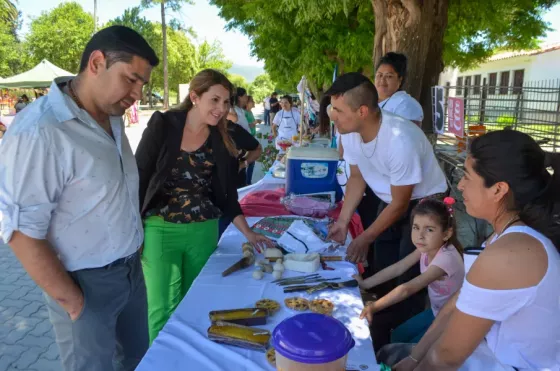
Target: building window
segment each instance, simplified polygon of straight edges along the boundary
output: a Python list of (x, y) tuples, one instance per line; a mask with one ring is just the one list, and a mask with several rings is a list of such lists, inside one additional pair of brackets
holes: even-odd
[(497, 82), (497, 73), (490, 73), (489, 75), (488, 94), (491, 95), (495, 95), (496, 86)]
[(473, 94), (475, 95), (479, 95), (481, 90), (480, 91), (481, 83), (481, 75), (475, 75), (474, 77), (474, 81)]
[(467, 95), (468, 96), (470, 92), (470, 88), (472, 84), (472, 77), (470, 76), (469, 76), (465, 77), (464, 85), (465, 87), (465, 95)]
[(514, 78), (513, 87), (514, 85), (513, 93), (515, 94), (519, 94), (523, 91), (522, 90), (524, 79), (524, 70), (518, 70), (514, 71)]
[(463, 92), (462, 88), (463, 84), (463, 77), (459, 77), (457, 78), (456, 87), (456, 96), (462, 96)]
[(504, 94), (508, 94), (509, 82), (510, 72), (508, 71), (503, 71), (505, 72), (501, 72), (500, 79), (500, 85), (499, 94), (503, 95)]

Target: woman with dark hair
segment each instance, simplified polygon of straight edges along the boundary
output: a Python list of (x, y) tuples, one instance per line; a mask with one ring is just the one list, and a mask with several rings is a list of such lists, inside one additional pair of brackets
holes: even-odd
[(236, 145), (230, 136), (225, 116), (229, 109), (233, 86), (225, 76), (217, 71), (208, 69), (200, 72), (191, 80), (188, 96), (178, 108), (164, 113), (155, 112), (151, 118), (139, 144), (136, 155), (139, 172), (139, 186), (141, 213), (144, 218), (145, 237), (142, 261), (148, 296), (148, 316), (150, 340), (155, 338), (186, 293), (216, 247), (218, 240), (218, 219), (223, 215), (230, 219), (253, 246), (262, 246), (271, 242), (266, 237), (252, 231), (244, 217), (237, 199), (236, 179), (238, 167)]
[(443, 308), (426, 334), (409, 355), (396, 366), (396, 370), (503, 370), (559, 370), (560, 308), (560, 218), (560, 163), (558, 154), (544, 152), (529, 135), (516, 131), (495, 131), (473, 140), (465, 165), (465, 174), (459, 183), (468, 215), (488, 221), (495, 231), (486, 241), (477, 258), (469, 258), (469, 249), (465, 249), (465, 266), (467, 275), (460, 291)]
[(18, 113), (22, 110), (28, 105), (30, 104), (29, 97), (28, 99), (27, 95), (23, 94), (18, 101), (14, 107), (16, 111), (16, 113)]
[(421, 105), (412, 97), (404, 91), (402, 89), (407, 76), (407, 57), (403, 54), (390, 52), (382, 57), (376, 68), (375, 82), (374, 83), (379, 95), (379, 105), (381, 109), (394, 113), (411, 121), (420, 126), (423, 119), (423, 111)]
[(273, 134), (276, 138), (276, 149), (281, 150), (280, 146), (278, 144), (279, 141), (284, 140), (292, 141), (293, 137), (294, 136), (298, 135), (298, 129), (300, 122), (300, 116), (298, 111), (292, 106), (293, 103), (292, 96), (286, 95), (281, 98), (280, 104), (283, 109), (277, 113), (272, 122), (272, 130)]
[(237, 116), (237, 119), (236, 123), (245, 129), (249, 133), (251, 132), (249, 123), (246, 116), (245, 110), (248, 100), (247, 90), (241, 87), (237, 87), (234, 99), (234, 110)]

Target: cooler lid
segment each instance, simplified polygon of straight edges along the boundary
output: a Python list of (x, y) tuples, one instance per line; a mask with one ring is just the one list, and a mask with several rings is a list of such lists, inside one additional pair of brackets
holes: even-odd
[(307, 160), (331, 160), (338, 161), (340, 157), (338, 150), (333, 148), (304, 147), (292, 147), (288, 150), (287, 157), (288, 159)]
[(305, 364), (319, 364), (332, 362), (343, 357), (354, 347), (355, 343), (349, 330), (339, 321), (329, 316), (315, 313), (303, 313), (284, 320), (274, 329), (272, 337), (272, 344), (276, 351), (288, 359)]

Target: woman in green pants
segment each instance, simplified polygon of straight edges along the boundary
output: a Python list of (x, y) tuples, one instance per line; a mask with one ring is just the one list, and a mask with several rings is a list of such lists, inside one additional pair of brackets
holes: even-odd
[(218, 240), (218, 218), (223, 215), (229, 218), (254, 246), (263, 246), (272, 243), (267, 238), (252, 231), (246, 222), (237, 199), (236, 179), (238, 166), (237, 159), (237, 150), (228, 130), (225, 116), (229, 109), (233, 86), (223, 74), (213, 70), (202, 70), (191, 81), (189, 95), (178, 108), (164, 113), (155, 112), (151, 118), (139, 144), (136, 154), (139, 174), (141, 212), (144, 218), (145, 236), (142, 261), (148, 296), (148, 315), (150, 338), (152, 342), (182, 299), (216, 247)]

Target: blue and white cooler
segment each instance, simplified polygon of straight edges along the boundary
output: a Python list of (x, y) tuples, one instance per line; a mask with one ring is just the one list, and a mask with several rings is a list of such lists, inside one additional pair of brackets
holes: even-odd
[(339, 155), (338, 150), (331, 148), (305, 147), (291, 147), (287, 153), (286, 176), (286, 194), (306, 195), (313, 194), (325, 194), (330, 193), (335, 196), (336, 202), (341, 199), (342, 193), (336, 177)]

